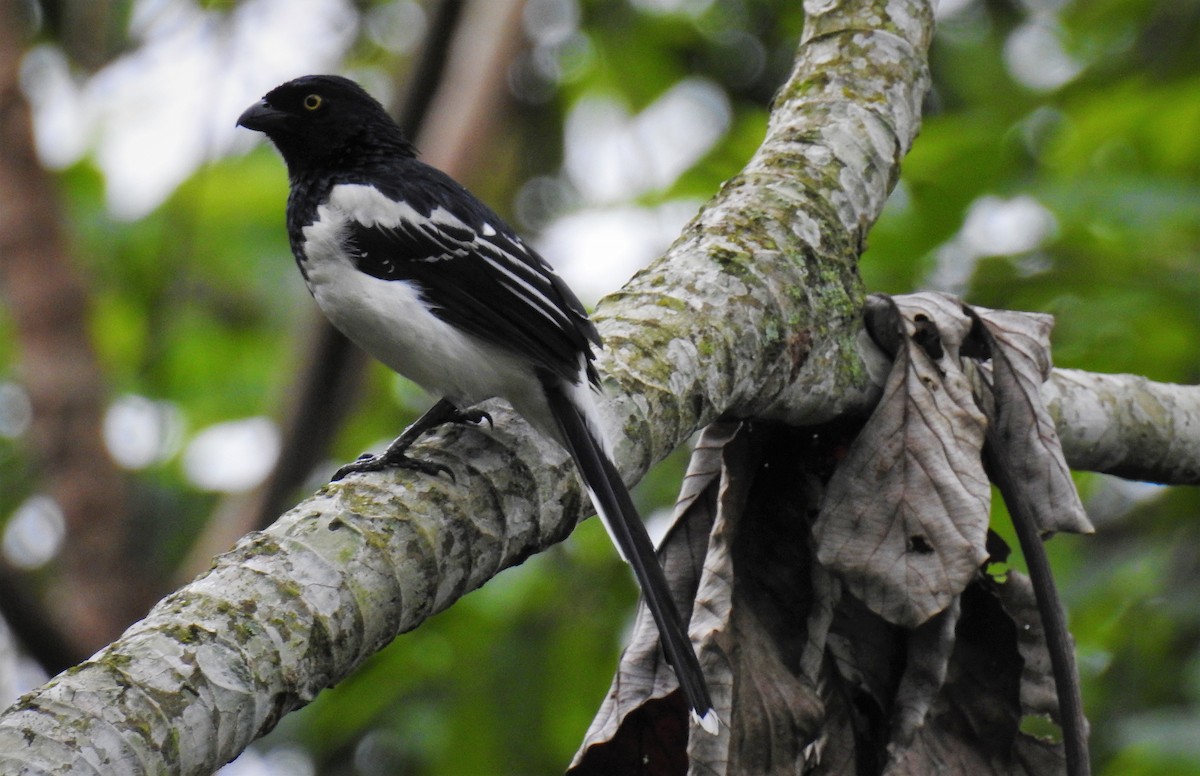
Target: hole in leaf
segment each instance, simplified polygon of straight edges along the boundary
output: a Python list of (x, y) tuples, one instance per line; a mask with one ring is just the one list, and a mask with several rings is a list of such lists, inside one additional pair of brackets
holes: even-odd
[(940, 360), (944, 354), (940, 333), (935, 323), (919, 315), (914, 318), (916, 325), (912, 340), (921, 348), (935, 361)]
[(984, 573), (994, 581), (999, 584), (1006, 583), (1010, 569), (1009, 564), (1002, 562), (987, 562), (984, 567)]
[(908, 545), (908, 551), (922, 554), (929, 554), (933, 552), (933, 548), (923, 535), (914, 535), (909, 538)]
[(1048, 743), (1056, 744), (1062, 741), (1062, 728), (1057, 724), (1046, 714), (1028, 714), (1021, 717), (1019, 729), (1021, 733), (1038, 739)]

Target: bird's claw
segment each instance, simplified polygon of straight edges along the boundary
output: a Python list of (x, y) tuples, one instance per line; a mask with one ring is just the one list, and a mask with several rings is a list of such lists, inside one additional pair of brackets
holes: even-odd
[(450, 423), (480, 425), (485, 421), (494, 428), (492, 417), (485, 411), (478, 409), (462, 410), (449, 406), (431, 420), (429, 413), (410, 427), (382, 454), (376, 455), (365, 453), (354, 461), (343, 466), (336, 471), (331, 481), (336, 482), (353, 473), (379, 471), (389, 468), (400, 468), (418, 471), (435, 477), (444, 472), (456, 483), (454, 472), (446, 465), (408, 457), (405, 452), (422, 434), (439, 425)]
[(494, 423), (490, 414), (485, 411), (478, 409), (469, 409), (471, 410), (459, 411), (459, 416), (456, 422), (467, 423), (477, 426), (486, 421), (491, 429), (494, 429)]
[(402, 454), (389, 456), (385, 453), (380, 455), (372, 455), (364, 452), (358, 459), (339, 468), (332, 477), (331, 482), (336, 482), (351, 474), (366, 472), (379, 471), (390, 468), (399, 468), (417, 471), (435, 477), (444, 472), (456, 484), (456, 477), (451, 468), (443, 464), (409, 457)]

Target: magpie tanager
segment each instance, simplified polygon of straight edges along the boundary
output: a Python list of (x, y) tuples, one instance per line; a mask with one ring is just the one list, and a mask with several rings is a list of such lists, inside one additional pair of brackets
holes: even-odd
[(542, 434), (564, 446), (575, 462), (596, 509), (622, 556), (631, 564), (696, 723), (715, 734), (718, 725), (704, 677), (643, 524), (616, 469), (595, 407), (600, 380), (592, 360), (600, 339), (582, 304), (549, 264), (490, 209), (450, 177), (418, 160), (413, 146), (382, 106), (354, 82), (334, 75), (302, 76), (274, 89), (240, 116), (238, 125), (265, 133), (282, 155), (291, 183), (285, 218), (292, 252), (316, 304), (339, 330), (373, 356), (441, 399), (378, 456), (365, 456), (341, 468), (334, 477), (401, 466), (435, 475), (446, 467), (408, 457), (406, 451), (425, 431), (445, 423), (478, 423), (490, 417), (470, 406), (490, 397), (503, 397)]

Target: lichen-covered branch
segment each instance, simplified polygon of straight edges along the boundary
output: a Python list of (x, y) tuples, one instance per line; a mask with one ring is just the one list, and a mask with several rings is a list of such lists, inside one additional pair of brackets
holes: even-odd
[(1158, 383), (1136, 375), (1107, 375), (1057, 368), (1042, 389), (1043, 396), (1053, 415), (1068, 463), (1073, 468), (1168, 484), (1200, 484), (1200, 387)]
[[(148, 617), (92, 660), (50, 681), (0, 717), (0, 771), (13, 772), (28, 764), (50, 772), (143, 773), (207, 773), (231, 758), (288, 713), (352, 672), (370, 654), (506, 567), (565, 537), (586, 509), (565, 455), (546, 446), (510, 414), (496, 412), (496, 430), (455, 429), (452, 444), (431, 444), (423, 454), (443, 460), (458, 473), (457, 483), (398, 472), (362, 477), (326, 489), (289, 512), (268, 530), (246, 538), (207, 574), (161, 602)], [(853, 349), (862, 293), (854, 263), (867, 230), (883, 206), (900, 158), (916, 135), (919, 105), (928, 81), (924, 55), (933, 26), (926, 2), (848, 2), (829, 12), (812, 6), (794, 73), (778, 94), (766, 141), (742, 173), (728, 183), (665, 257), (602, 305), (598, 317), (607, 346), (604, 368), (615, 378), (609, 410), (628, 438), (620, 450), (624, 470), (635, 476), (719, 414), (772, 414), (797, 420), (828, 417), (869, 399), (873, 391)]]
[(918, 132), (921, 101), (929, 85), (925, 54), (932, 31), (931, 11), (924, 2), (811, 4), (793, 76), (780, 88), (763, 145), (740, 174), (726, 183), (719, 194), (689, 226), (667, 255), (637, 276), (598, 310), (610, 356), (604, 365), (619, 381), (641, 423), (629, 433), (641, 452), (632, 458), (642, 467), (665, 454), (698, 427), (722, 415), (772, 417), (795, 423), (818, 422), (871, 404), (878, 390), (867, 378), (853, 344), (861, 325), (862, 290), (856, 260), (899, 172), (899, 162)]

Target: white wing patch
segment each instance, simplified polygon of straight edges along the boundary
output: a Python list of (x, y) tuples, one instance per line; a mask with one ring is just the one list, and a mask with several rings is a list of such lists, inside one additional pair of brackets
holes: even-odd
[(370, 197), (351, 190), (348, 200), (344, 195), (318, 208), (316, 221), (303, 229), (308, 285), (319, 307), (337, 328), (378, 360), (435, 394), (446, 397), (464, 407), (493, 396), (540, 396), (540, 387), (532, 371), (517, 358), (450, 325), (434, 314), (422, 297), (421, 289), (411, 282), (382, 280), (358, 271), (344, 246), (353, 218), (384, 224), (407, 206), (382, 198), (391, 208), (386, 210)]
[[(381, 361), (429, 389), (458, 400), (475, 401), (496, 394), (511, 399), (530, 389), (540, 400), (540, 388), (526, 384), (533, 374), (510, 363), (497, 375), (480, 374), (479, 365), (490, 362), (472, 350), (490, 339), (486, 333), (471, 337), (434, 313), (430, 289), (410, 280), (376, 278), (360, 270), (350, 241), (357, 225), (405, 234), (426, 246), (429, 253), (397, 261), (437, 262), (473, 257), (461, 270), (476, 273), (462, 281), (482, 284), (479, 288), (509, 295), (509, 302), (557, 330), (571, 332), (575, 324), (553, 289), (552, 270), (536, 254), (528, 253), (519, 239), (486, 220), (473, 227), (445, 208), (436, 206), (426, 217), (407, 202), (394, 200), (370, 185), (340, 184), (332, 188), (329, 199), (318, 207), (315, 222), (303, 228), (306, 277), (314, 297), (336, 326)], [(586, 357), (581, 353), (578, 383), (588, 387)], [(388, 256), (372, 255), (372, 264), (386, 267)], [(502, 344), (497, 343), (483, 349), (506, 351)]]
[(332, 188), (327, 204), (331, 208), (338, 210), (350, 219), (366, 226), (379, 226), (387, 228), (394, 228), (404, 222), (418, 223), (426, 219), (406, 202), (393, 200), (383, 194), (376, 188), (363, 184), (339, 184)]
[[(338, 184), (332, 188), (327, 207), (338, 210), (353, 221), (368, 227), (395, 229), (406, 223), (418, 227), (428, 223), (449, 229), (473, 232), (472, 228), (452, 213), (439, 206), (427, 216), (420, 213), (405, 201), (397, 201), (388, 197), (374, 187), (366, 184)], [(424, 260), (432, 261), (455, 258), (453, 252), (440, 256), (431, 256)], [(323, 220), (324, 216), (318, 208), (318, 220)]]
[[(342, 214), (341, 223), (356, 221), (368, 227), (396, 229), (404, 225), (433, 232), (432, 242), (446, 244), (445, 240), (436, 234), (439, 227), (454, 232), (474, 233), (474, 229), (452, 213), (439, 206), (433, 209), (429, 216), (424, 216), (406, 202), (393, 200), (372, 186), (363, 184), (340, 184), (332, 188), (327, 204), (318, 209), (318, 223), (304, 229), (306, 238), (311, 239), (310, 230), (327, 220), (336, 210)], [(470, 242), (453, 241), (474, 253), (507, 279), (509, 288), (524, 300), (528, 308), (535, 311), (552, 325), (561, 328), (570, 326), (569, 319), (556, 302), (529, 281), (538, 273), (520, 259), (493, 242), (476, 239)], [(447, 260), (462, 255), (457, 251), (449, 251), (444, 254), (427, 257), (426, 261)], [(499, 233), (494, 225), (485, 221), (482, 225), (482, 236), (493, 237)], [(339, 234), (335, 248), (341, 248), (345, 238)], [(515, 244), (523, 246), (519, 238), (512, 236)]]

